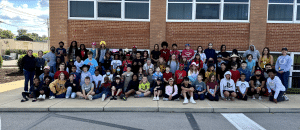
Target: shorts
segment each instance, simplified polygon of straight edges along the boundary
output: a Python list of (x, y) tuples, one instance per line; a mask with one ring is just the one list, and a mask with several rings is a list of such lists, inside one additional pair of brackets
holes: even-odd
[(233, 91), (223, 90), (223, 95), (225, 91), (229, 92), (229, 95), (231, 95), (231, 93), (235, 92)]

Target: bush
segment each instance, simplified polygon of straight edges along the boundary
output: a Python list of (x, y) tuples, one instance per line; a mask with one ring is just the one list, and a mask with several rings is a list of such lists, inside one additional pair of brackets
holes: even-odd
[(48, 51), (44, 51), (43, 53), (44, 55), (50, 52)]
[(10, 50), (6, 50), (5, 53), (5, 55), (10, 55), (11, 51), (10, 53)]
[(1, 68), (3, 63), (3, 59), (1, 55), (0, 57), (0, 68)]
[[(21, 63), (22, 59), (26, 54), (22, 54), (19, 58), (17, 62), (18, 67), (20, 72), (22, 73), (23, 71), (23, 67)], [(38, 57), (38, 54), (37, 53), (33, 53), (33, 54), (34, 57)]]

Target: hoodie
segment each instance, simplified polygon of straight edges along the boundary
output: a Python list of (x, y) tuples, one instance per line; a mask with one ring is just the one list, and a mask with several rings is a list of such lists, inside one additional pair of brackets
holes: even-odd
[[(221, 80), (220, 85), (220, 89), (221, 97), (224, 98), (224, 95), (223, 90), (232, 91), (236, 92), (235, 91), (235, 85), (234, 80), (231, 79), (231, 74), (232, 75), (230, 71), (228, 71), (224, 74), (224, 78)], [(228, 73), (230, 76), (230, 80), (228, 80), (227, 81), (226, 76)]]
[(292, 59), (289, 55), (283, 56), (284, 55), (280, 56), (279, 56), (276, 62), (275, 67), (276, 71), (281, 71), (285, 72), (289, 71), (292, 65), (293, 64)]
[(275, 100), (276, 98), (277, 100), (278, 94), (279, 96), (280, 91), (286, 91), (285, 85), (284, 87), (281, 81), (278, 76), (275, 76), (273, 80), (270, 78), (267, 79), (267, 84), (268, 92), (271, 93), (271, 90), (275, 91), (275, 94), (273, 95)]
[[(258, 50), (256, 50), (255, 46), (253, 45), (250, 45), (249, 47), (249, 51), (248, 49), (243, 55), (243, 57), (247, 57), (248, 54), (252, 54), (253, 57), (253, 61), (254, 59), (257, 63), (259, 56), (260, 58), (260, 54)], [(254, 47), (254, 48), (253, 52), (250, 48), (252, 46)]]

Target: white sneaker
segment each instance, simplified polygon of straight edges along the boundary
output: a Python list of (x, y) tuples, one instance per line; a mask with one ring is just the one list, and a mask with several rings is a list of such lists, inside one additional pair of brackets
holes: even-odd
[(37, 99), (39, 100), (43, 98), (43, 96), (41, 94)]
[(253, 94), (252, 99), (255, 100), (255, 96)]
[(156, 97), (156, 101), (159, 101), (159, 97)]
[(166, 98), (163, 98), (163, 101), (168, 101), (170, 99)]
[(286, 95), (282, 96), (284, 97), (285, 101), (289, 101), (289, 99)]
[(186, 98), (185, 97), (183, 104), (187, 104), (188, 103), (188, 99)]
[(261, 100), (262, 100), (262, 97), (260, 95), (258, 99)]
[(90, 100), (94, 100), (93, 99), (92, 95), (88, 95), (88, 99)]
[(178, 98), (176, 99), (174, 100), (176, 101), (180, 101), (180, 99)]
[(49, 98), (50, 100), (55, 99), (55, 96), (50, 96)]
[(156, 97), (153, 97), (153, 101), (156, 101)]
[(46, 94), (42, 95), (42, 99), (45, 100), (46, 99), (46, 95), (44, 95)]
[(190, 98), (190, 102), (194, 104), (196, 103), (193, 98)]
[(106, 97), (106, 95), (104, 94), (102, 94), (102, 101), (104, 101)]

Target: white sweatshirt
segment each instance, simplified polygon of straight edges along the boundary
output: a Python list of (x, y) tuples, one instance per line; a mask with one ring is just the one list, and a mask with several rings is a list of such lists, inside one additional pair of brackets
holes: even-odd
[[(228, 71), (224, 74), (224, 78), (221, 80), (220, 85), (220, 89), (221, 97), (224, 98), (224, 95), (223, 90), (232, 91), (234, 91), (235, 93), (236, 88), (235, 90), (235, 85), (234, 80), (231, 79), (231, 72), (229, 71)], [(230, 80), (228, 80), (227, 81), (226, 76), (228, 73), (230, 76)]]
[(277, 98), (280, 91), (286, 91), (286, 89), (282, 83), (278, 76), (275, 76), (273, 80), (269, 77), (267, 80), (267, 84), (268, 92), (271, 93), (271, 90), (275, 91), (274, 98), (274, 99), (278, 99)]

